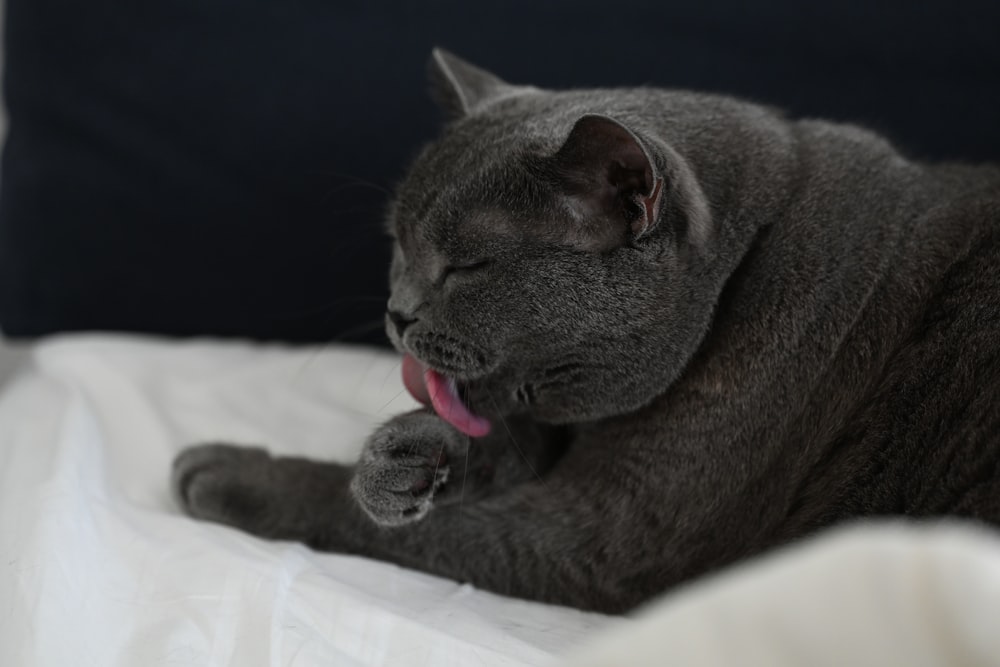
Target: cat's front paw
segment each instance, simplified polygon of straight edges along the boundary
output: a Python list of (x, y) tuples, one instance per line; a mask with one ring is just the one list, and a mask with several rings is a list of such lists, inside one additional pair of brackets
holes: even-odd
[(221, 444), (207, 444), (187, 448), (176, 457), (172, 468), (171, 483), (173, 494), (185, 512), (196, 518), (227, 524), (260, 535), (268, 535), (271, 531), (275, 509), (268, 496), (268, 480), (272, 459), (265, 450)]
[(388, 526), (396, 526), (420, 520), (432, 509), (435, 497), (449, 481), (454, 463), (453, 455), (467, 446), (462, 435), (434, 415), (419, 413), (411, 413), (391, 421), (380, 428), (367, 441), (355, 470), (350, 489), (361, 507), (376, 523)]

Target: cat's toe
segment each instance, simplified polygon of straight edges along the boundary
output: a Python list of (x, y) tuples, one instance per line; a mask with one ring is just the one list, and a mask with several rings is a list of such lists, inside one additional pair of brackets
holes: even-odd
[(232, 525), (252, 532), (261, 533), (267, 524), (268, 503), (264, 493), (271, 458), (263, 449), (239, 447), (223, 444), (207, 444), (188, 448), (177, 456), (172, 467), (171, 484), (174, 497), (183, 510), (193, 517)]
[(369, 457), (359, 462), (351, 483), (351, 490), (362, 509), (379, 524), (390, 526), (400, 525), (422, 519), (432, 508), (435, 495), (448, 481), (450, 469), (446, 456), (442, 450), (430, 457), (419, 453)]

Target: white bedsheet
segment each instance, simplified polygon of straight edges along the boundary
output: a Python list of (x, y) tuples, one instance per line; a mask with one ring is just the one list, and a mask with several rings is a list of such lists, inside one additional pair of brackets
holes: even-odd
[(68, 336), (35, 345), (22, 372), (0, 392), (0, 667), (36, 666), (257, 665), (549, 665), (567, 651), (577, 650), (565, 666), (742, 665), (1000, 665), (1000, 541), (995, 534), (961, 526), (859, 526), (683, 588), (629, 621), (500, 597), (388, 564), (352, 557), (315, 553), (297, 544), (266, 542), (218, 525), (197, 522), (181, 515), (168, 494), (170, 460), (183, 445), (208, 439), (268, 445), (273, 451), (350, 461), (373, 424), (413, 405), (401, 385), (395, 356), (362, 348), (299, 349), (220, 342), (173, 342), (122, 336)]
[(299, 545), (261, 541), (218, 525), (196, 522), (180, 514), (170, 497), (167, 483), (171, 459), (183, 445), (209, 439), (266, 444), (273, 450), (350, 461), (373, 424), (412, 405), (401, 385), (396, 357), (362, 348), (296, 349), (209, 342), (175, 343), (126, 337), (82, 336), (52, 340), (36, 347), (30, 365), (0, 396), (0, 665), (104, 666), (187, 665), (538, 665), (613, 621), (597, 615), (504, 598), (395, 566), (353, 557), (315, 553)]
[(663, 666), (738, 667), (983, 667), (1000, 665), (1000, 540), (994, 532), (963, 524), (915, 524), (880, 522), (835, 530), (816, 539), (748, 563), (675, 592), (642, 612), (634, 622), (623, 624), (599, 636), (568, 658), (564, 667), (658, 667)]

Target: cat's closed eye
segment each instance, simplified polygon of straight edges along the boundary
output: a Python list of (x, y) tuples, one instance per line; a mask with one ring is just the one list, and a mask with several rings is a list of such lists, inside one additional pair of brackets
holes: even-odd
[(446, 266), (441, 273), (441, 281), (443, 282), (453, 276), (465, 274), (470, 274), (488, 267), (492, 263), (492, 259), (480, 259), (474, 261), (454, 264)]

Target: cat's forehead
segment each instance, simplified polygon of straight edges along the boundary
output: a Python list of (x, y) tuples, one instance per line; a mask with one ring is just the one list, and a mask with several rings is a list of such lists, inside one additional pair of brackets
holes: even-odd
[(489, 159), (461, 160), (446, 166), (435, 160), (419, 162), (399, 192), (392, 210), (390, 222), (394, 235), (402, 241), (441, 248), (478, 240), (484, 237), (523, 232), (526, 225), (548, 206), (551, 197), (548, 186), (533, 175), (521, 159), (522, 154), (511, 149)]
[(480, 249), (494, 246), (524, 236), (523, 224), (529, 216), (515, 213), (510, 210), (480, 202), (476, 205), (430, 207), (421, 217), (396, 214), (393, 232), (400, 246), (410, 254), (426, 257), (435, 256), (464, 256), (480, 254)]
[(409, 195), (417, 193), (405, 192), (411, 185), (426, 191), (450, 192), (493, 177), (502, 176), (504, 171), (516, 168), (524, 155), (543, 151), (545, 139), (518, 130), (516, 126), (503, 119), (495, 121), (484, 118), (456, 125), (437, 141), (427, 146), (417, 158), (404, 185), (404, 194)]

